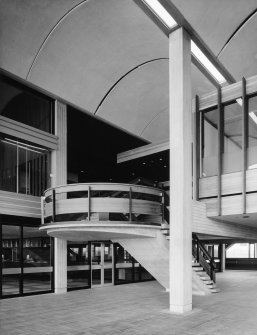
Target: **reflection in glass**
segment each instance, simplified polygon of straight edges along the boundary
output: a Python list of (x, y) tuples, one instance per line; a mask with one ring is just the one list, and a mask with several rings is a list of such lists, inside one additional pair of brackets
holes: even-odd
[(224, 148), (222, 160), (222, 174), (237, 172), (242, 170), (242, 109), (241, 105), (236, 102), (224, 107)]
[(53, 268), (51, 262), (51, 240), (49, 236), (44, 232), (39, 231), (38, 227), (23, 227), (23, 264), (24, 268), (23, 285), (23, 293), (51, 290), (51, 276), (53, 272)]
[(21, 265), (20, 262), (20, 227), (16, 226), (12, 226), (2, 225), (2, 268), (3, 266), (2, 273), (2, 292), (3, 296), (8, 295), (19, 294), (20, 292)]
[(218, 169), (218, 129), (217, 131), (218, 114), (217, 109), (211, 111), (202, 113), (202, 120), (201, 127), (202, 139), (203, 143), (201, 145), (202, 150), (201, 155), (202, 158), (201, 177), (207, 177), (217, 175)]
[(248, 169), (257, 169), (257, 96), (256, 96), (249, 99), (249, 128), (248, 149), (248, 153), (247, 157), (248, 157), (247, 165)]

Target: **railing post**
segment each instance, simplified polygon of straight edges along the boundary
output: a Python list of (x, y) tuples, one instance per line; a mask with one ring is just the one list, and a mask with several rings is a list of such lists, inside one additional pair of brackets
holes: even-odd
[(165, 213), (164, 215), (165, 206), (164, 191), (162, 193), (162, 223), (164, 223), (165, 219)]
[(199, 257), (200, 259), (199, 255), (200, 249), (199, 251), (200, 246), (199, 248), (199, 242), (197, 239), (197, 261), (199, 264)]
[(54, 188), (52, 191), (52, 206), (53, 204), (52, 213), (52, 222), (55, 222), (56, 216), (56, 192)]
[(41, 196), (41, 225), (44, 225), (44, 205), (45, 197), (43, 196)]
[(91, 197), (90, 190), (90, 186), (88, 186), (88, 219), (90, 222), (91, 210)]
[(132, 219), (132, 187), (130, 187), (129, 190), (129, 220), (131, 223)]

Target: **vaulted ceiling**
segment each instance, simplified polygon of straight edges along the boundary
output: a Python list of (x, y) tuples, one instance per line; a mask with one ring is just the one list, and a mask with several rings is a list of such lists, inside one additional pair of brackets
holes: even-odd
[[(0, 67), (84, 109), (89, 113), (94, 114), (130, 132), (153, 142), (163, 141), (168, 138), (168, 39), (163, 33), (132, 0), (22, 0), (0, 0)], [(237, 80), (257, 74), (257, 52), (256, 33), (257, 27), (256, 0), (243, 1), (239, 0), (172, 0), (173, 3), (216, 56)], [(192, 94), (202, 94), (214, 89), (211, 83), (192, 64)]]

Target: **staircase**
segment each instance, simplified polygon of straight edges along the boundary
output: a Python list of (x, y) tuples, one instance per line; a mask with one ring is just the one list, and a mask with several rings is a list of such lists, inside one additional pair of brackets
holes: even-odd
[[(169, 288), (168, 278), (169, 278), (168, 270), (169, 264), (168, 253), (169, 247), (161, 237), (157, 235), (157, 240), (158, 248), (153, 247), (153, 242), (146, 239), (139, 241), (130, 241), (118, 242), (135, 258), (167, 289)], [(216, 265), (213, 259), (198, 238), (196, 234), (193, 234), (192, 239), (192, 268), (193, 294), (202, 295), (221, 292), (216, 286), (216, 275), (215, 271)], [(161, 233), (168, 242), (170, 238), (169, 213), (169, 195), (165, 192), (163, 192), (163, 221), (161, 227)], [(137, 179), (137, 183), (146, 181), (142, 179)], [(152, 264), (158, 262), (158, 266), (155, 268)], [(151, 184), (148, 180), (148, 186), (156, 186)], [(145, 252), (141, 253), (142, 245)]]

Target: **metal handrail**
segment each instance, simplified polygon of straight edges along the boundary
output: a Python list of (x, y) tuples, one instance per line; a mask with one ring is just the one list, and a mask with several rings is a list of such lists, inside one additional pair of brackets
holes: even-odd
[(196, 260), (204, 269), (213, 281), (216, 282), (216, 273), (215, 275), (216, 264), (213, 258), (212, 258), (199, 239), (196, 234), (193, 234), (192, 253)]

